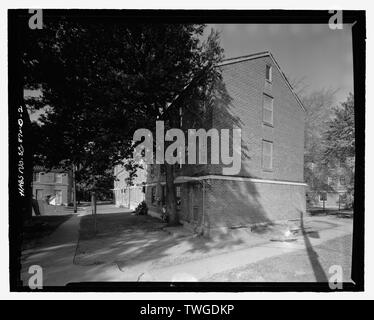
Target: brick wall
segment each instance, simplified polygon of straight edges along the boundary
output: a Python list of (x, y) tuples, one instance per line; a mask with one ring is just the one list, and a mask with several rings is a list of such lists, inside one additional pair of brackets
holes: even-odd
[[(211, 115), (203, 125), (204, 128), (226, 129), (241, 128), (242, 132), (242, 163), (240, 173), (236, 176), (262, 179), (303, 183), (304, 131), (305, 114), (270, 56), (259, 58), (221, 66), (223, 82), (217, 85), (216, 99), (212, 109), (208, 109)], [(300, 212), (305, 212), (305, 185), (279, 184), (248, 181), (240, 181), (234, 180), (210, 180), (205, 195), (204, 216), (201, 183), (191, 182), (182, 184), (182, 195), (181, 214), (182, 220), (198, 225), (204, 221), (212, 228), (300, 218)], [(222, 175), (222, 165), (191, 165), (185, 164), (177, 175), (198, 176), (211, 174)], [(273, 141), (273, 167), (271, 171), (264, 170), (262, 164), (262, 140)], [(273, 126), (263, 124), (263, 105), (264, 93), (273, 98)], [(164, 180), (159, 171), (159, 166), (154, 166), (154, 176), (148, 176), (148, 184)], [(185, 130), (193, 121), (193, 115), (186, 112), (183, 115)], [(265, 76), (266, 65), (272, 65), (272, 83), (266, 81)], [(151, 194), (149, 186), (146, 198), (152, 209), (157, 210), (157, 205), (152, 205), (150, 200)], [(208, 156), (210, 151), (208, 143)]]
[(296, 219), (300, 217), (300, 212), (305, 212), (305, 187), (296, 185), (287, 185), (245, 181), (211, 180), (209, 190), (207, 192), (206, 215), (206, 223), (210, 228), (235, 226), (240, 225), (247, 225), (266, 222), (270, 223), (276, 221), (281, 220)]
[[(242, 169), (239, 175), (257, 178), (303, 182), (304, 125), (304, 112), (298, 104), (278, 70), (269, 57), (265, 57), (227, 65), (221, 67), (226, 90), (228, 98), (217, 101), (212, 126), (217, 129), (237, 127), (242, 128)], [(262, 139), (273, 141), (273, 169), (270, 173), (262, 169)], [(262, 118), (264, 93), (273, 97), (273, 126), (269, 126), (263, 123)], [(267, 64), (272, 66), (272, 81), (271, 86), (265, 79), (265, 69)], [(211, 166), (210, 173), (222, 174), (221, 166)]]

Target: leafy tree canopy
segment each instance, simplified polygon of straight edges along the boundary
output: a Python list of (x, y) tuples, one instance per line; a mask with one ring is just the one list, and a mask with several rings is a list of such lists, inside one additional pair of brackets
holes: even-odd
[(42, 94), (26, 98), (26, 103), (32, 111), (44, 108), (45, 112), (40, 118), (39, 124), (33, 124), (34, 130), (36, 159), (49, 167), (61, 166), (70, 168), (72, 164), (77, 166), (77, 179), (92, 190), (104, 181), (108, 181), (113, 166), (132, 156), (133, 146), (132, 142), (133, 132), (139, 128), (148, 128), (154, 126), (154, 120), (162, 116), (167, 108), (196, 76), (222, 53), (217, 43), (217, 35), (212, 34), (207, 43), (200, 42), (205, 25), (181, 24), (128, 24), (121, 22), (78, 22), (69, 18), (49, 19), (45, 16), (45, 27), (41, 30), (25, 30), (23, 54), (24, 77), (25, 89), (37, 89)]

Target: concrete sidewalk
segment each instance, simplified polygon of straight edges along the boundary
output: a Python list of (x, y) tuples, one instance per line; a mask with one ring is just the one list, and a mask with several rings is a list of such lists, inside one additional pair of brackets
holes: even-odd
[(22, 265), (21, 276), (24, 286), (28, 286), (28, 280), (30, 276), (28, 272), (30, 266), (35, 265), (42, 267), (43, 273), (43, 285), (55, 286), (64, 285), (67, 277), (67, 272), (70, 275), (72, 267), (79, 235), (79, 228), (80, 216), (74, 215), (69, 219), (58, 227), (57, 230), (47, 237), (42, 240), (41, 244), (36, 248), (23, 251), (21, 261)]
[[(129, 213), (134, 212), (134, 210), (129, 208), (122, 207), (118, 207), (113, 204), (100, 204), (96, 206), (96, 213), (99, 214), (104, 214), (123, 213)], [(81, 207), (83, 214), (83, 215), (87, 215), (92, 214), (92, 207), (90, 206), (84, 206), (86, 207)]]
[[(28, 281), (31, 275), (28, 272), (30, 266), (35, 265), (42, 267), (43, 273), (43, 287), (54, 286), (64, 286), (71, 282), (92, 281), (107, 281), (105, 280), (116, 278), (115, 274), (120, 273), (118, 267), (110, 263), (102, 265), (88, 267), (77, 265), (74, 260), (79, 240), (80, 221), (82, 216), (91, 214), (91, 207), (81, 207), (78, 213), (59, 226), (52, 234), (42, 239), (36, 248), (25, 250), (22, 252), (21, 263), (21, 278), (24, 286), (28, 286)], [(116, 212), (119, 213), (127, 212), (130, 210), (123, 208), (116, 208), (113, 204), (106, 205), (99, 205), (97, 210), (98, 214), (104, 214)], [(107, 274), (111, 275), (108, 278)]]

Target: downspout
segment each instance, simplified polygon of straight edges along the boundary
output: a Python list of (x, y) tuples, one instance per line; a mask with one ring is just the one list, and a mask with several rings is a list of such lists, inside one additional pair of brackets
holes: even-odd
[(202, 219), (202, 232), (204, 235), (205, 231), (205, 179), (203, 179), (202, 182), (202, 201), (203, 199), (202, 208), (202, 214), (203, 212)]

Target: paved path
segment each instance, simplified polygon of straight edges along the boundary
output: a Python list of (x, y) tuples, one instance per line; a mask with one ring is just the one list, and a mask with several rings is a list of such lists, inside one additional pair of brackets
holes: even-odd
[(79, 234), (79, 228), (80, 216), (75, 215), (69, 219), (58, 227), (57, 230), (47, 237), (43, 239), (40, 245), (35, 249), (30, 249), (23, 252), (22, 259), (22, 264), (21, 279), (23, 280), (23, 284), (27, 286), (30, 275), (28, 272), (30, 265), (39, 265), (43, 271), (43, 285), (56, 286), (65, 284), (66, 274), (67, 270), (70, 273), (72, 267)]
[[(21, 265), (22, 263), (21, 276), (24, 286), (28, 286), (28, 281), (31, 275), (28, 272), (30, 266), (35, 265), (42, 267), (43, 273), (43, 287), (54, 286), (63, 286), (71, 282), (90, 281), (103, 281), (108, 280), (107, 273), (111, 274), (121, 273), (116, 266), (111, 265), (90, 266), (89, 268), (77, 265), (74, 262), (75, 255), (79, 239), (79, 231), (81, 215), (91, 214), (91, 207), (85, 207), (86, 210), (80, 210), (81, 214), (75, 215), (62, 224), (50, 235), (41, 240), (37, 248), (26, 250), (22, 252)], [(98, 214), (103, 214), (113, 212), (125, 212), (129, 209), (117, 208), (112, 205), (99, 205), (97, 210)]]

